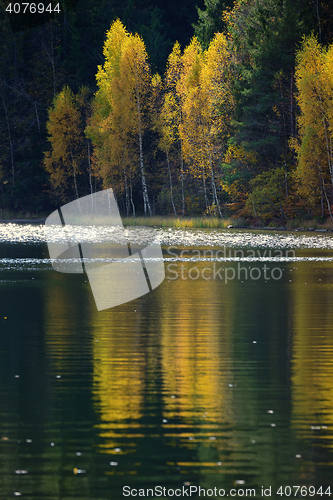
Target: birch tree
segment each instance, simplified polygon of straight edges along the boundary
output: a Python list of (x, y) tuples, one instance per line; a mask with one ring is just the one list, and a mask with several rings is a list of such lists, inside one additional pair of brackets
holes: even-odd
[[(148, 193), (144, 157), (143, 140), (147, 127), (147, 104), (149, 100), (151, 77), (146, 49), (142, 38), (138, 35), (133, 35), (128, 32), (119, 19), (111, 25), (103, 50), (105, 61), (103, 65), (98, 67), (97, 79), (98, 89), (94, 105), (94, 112), (91, 123), (87, 130), (95, 145), (95, 155), (105, 186), (112, 184), (120, 193), (125, 191), (127, 212), (130, 200), (134, 212), (134, 206), (132, 196), (132, 179), (139, 169), (141, 180), (144, 210), (145, 215), (152, 214)], [(115, 187), (114, 181), (119, 181)]]
[(297, 57), (296, 80), (298, 91), (297, 99), (300, 110), (300, 114), (298, 118), (299, 141), (292, 141), (298, 156), (296, 176), (299, 194), (308, 201), (309, 205), (313, 207), (321, 200), (322, 212), (324, 203), (332, 218), (331, 208), (333, 187), (333, 69), (333, 46), (327, 50), (321, 47), (313, 36), (304, 41), (303, 46)]
[(184, 166), (182, 140), (180, 133), (180, 125), (182, 122), (182, 93), (177, 90), (181, 77), (183, 64), (180, 44), (176, 42), (168, 58), (165, 76), (164, 99), (163, 105), (161, 113), (163, 131), (161, 135), (166, 139), (166, 146), (169, 152), (173, 151), (176, 156), (179, 160), (182, 204), (182, 214), (184, 217), (185, 211), (184, 173)]
[(207, 51), (203, 52), (197, 39), (193, 38), (189, 46), (184, 51), (183, 58), (182, 74), (177, 89), (182, 96), (182, 121), (180, 125), (180, 133), (182, 140), (184, 157), (189, 164), (191, 173), (194, 177), (202, 179), (206, 210), (210, 205), (208, 197), (209, 193), (207, 183), (209, 178), (211, 188), (212, 206), (216, 208), (218, 215), (222, 217), (218, 193), (218, 186), (221, 186), (221, 180), (217, 179), (216, 169), (222, 157), (227, 145), (229, 123), (232, 117), (233, 103), (232, 93), (230, 89), (230, 57), (227, 47), (227, 43), (223, 34), (216, 34), (209, 46)]
[(80, 138), (81, 140), (81, 119), (79, 110), (74, 95), (69, 87), (65, 87), (55, 98), (52, 106), (49, 111), (49, 118), (47, 123), (48, 139), (51, 145), (51, 151), (46, 152), (44, 158), (44, 167), (49, 174), (52, 186), (59, 191), (64, 201), (67, 196), (67, 192), (66, 188), (70, 180), (72, 180), (75, 198), (79, 198), (79, 194), (77, 178), (79, 170), (81, 151)]

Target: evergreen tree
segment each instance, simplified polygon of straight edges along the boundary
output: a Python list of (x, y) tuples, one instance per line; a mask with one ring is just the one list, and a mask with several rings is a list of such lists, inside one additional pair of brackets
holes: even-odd
[[(295, 96), (294, 81), (295, 53), (302, 34), (309, 29), (308, 21), (309, 6), (300, 0), (295, 2), (290, 0), (237, 0), (233, 9), (225, 14), (231, 49), (235, 55), (235, 66), (236, 76), (234, 90), (237, 105), (234, 126), (234, 133), (229, 145), (243, 149), (247, 154), (241, 154), (242, 160), (232, 160), (232, 155), (229, 155), (229, 171), (233, 171), (233, 178), (241, 177), (248, 178), (247, 189), (251, 189), (249, 182), (252, 178), (268, 170), (283, 167), (285, 174), (285, 197), (290, 194), (289, 173), (294, 167), (294, 158), (289, 146), (289, 139), (295, 135)], [(248, 154), (257, 158), (249, 172), (247, 159)]]
[(197, 11), (199, 20), (191, 26), (193, 26), (195, 35), (198, 39), (205, 50), (216, 33), (220, 33), (224, 32), (226, 26), (224, 20), (224, 12), (233, 5), (233, 0), (226, 1), (218, 0), (203, 0), (206, 8), (204, 11), (197, 6)]

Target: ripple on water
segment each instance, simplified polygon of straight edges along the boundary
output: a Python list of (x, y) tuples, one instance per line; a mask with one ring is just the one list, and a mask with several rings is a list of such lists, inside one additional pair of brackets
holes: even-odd
[[(328, 250), (333, 248), (333, 236), (327, 235), (311, 235), (283, 233), (264, 233), (256, 231), (236, 230), (231, 232), (227, 230), (210, 230), (171, 228), (167, 230), (141, 227), (125, 231), (115, 227), (96, 227), (82, 226), (70, 227), (66, 235), (60, 227), (49, 228), (46, 236), (45, 225), (8, 223), (0, 225), (0, 243), (9, 244), (39, 244), (48, 242), (63, 242), (65, 235), (72, 242), (88, 242), (92, 244), (111, 243), (119, 243), (126, 244), (130, 241), (134, 241), (139, 244), (145, 244), (153, 240), (161, 244), (164, 250), (164, 262), (255, 262), (259, 261), (270, 262), (327, 261), (332, 261), (333, 257), (320, 255), (310, 256), (296, 256), (294, 252), (281, 256), (282, 249), (301, 249)], [(56, 259), (25, 257), (17, 258), (0, 258), (0, 270), (50, 270), (54, 261), (60, 262)], [(171, 251), (171, 246), (173, 250), (184, 248), (218, 248), (257, 249), (249, 255), (249, 250), (243, 250), (242, 257), (227, 251), (214, 255), (212, 250), (197, 255), (189, 250), (186, 255), (175, 251)], [(106, 263), (115, 262), (120, 259), (103, 258), (95, 260)], [(65, 264), (76, 259), (61, 259), (60, 263)], [(129, 262), (136, 262), (136, 257), (126, 259)], [(92, 259), (82, 259), (89, 263)], [(273, 254), (280, 252), (278, 256)]]
[(61, 242), (68, 239), (72, 242), (89, 242), (94, 243), (113, 242), (124, 243), (128, 241), (129, 235), (134, 236), (137, 243), (144, 242), (153, 237), (162, 245), (167, 246), (171, 245), (188, 247), (211, 246), (222, 247), (220, 246), (243, 248), (247, 247), (256, 248), (302, 248), (325, 249), (333, 248), (333, 237), (329, 235), (314, 235), (287, 233), (266, 233), (246, 230), (232, 231), (220, 229), (210, 230), (171, 228), (167, 230), (141, 227), (137, 228), (128, 228), (128, 233), (116, 227), (92, 226), (66, 226), (66, 233), (59, 227), (49, 227), (46, 234), (46, 225), (2, 223), (0, 227), (0, 242), (21, 243), (44, 243), (48, 241), (53, 242)]

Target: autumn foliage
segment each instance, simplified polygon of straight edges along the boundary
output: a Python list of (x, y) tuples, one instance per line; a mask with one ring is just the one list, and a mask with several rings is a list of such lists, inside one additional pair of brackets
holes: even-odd
[[(219, 217), (239, 215), (262, 221), (274, 220), (281, 224), (295, 216), (332, 216), (333, 184), (333, 46), (323, 47), (313, 35), (303, 37), (303, 42), (297, 46), (297, 40), (302, 26), (295, 5), (287, 1), (281, 3), (279, 17), (275, 3), (268, 0), (255, 3), (245, 0), (238, 0), (224, 16), (225, 32), (215, 34), (205, 50), (195, 36), (182, 51), (179, 42), (175, 43), (168, 58), (164, 76), (153, 74), (144, 41), (140, 35), (130, 33), (119, 19), (114, 21), (107, 33), (103, 51), (104, 59), (96, 74), (97, 90), (84, 115), (82, 91), (75, 96), (67, 86), (55, 97), (47, 125), (51, 150), (45, 153), (44, 165), (53, 186), (66, 198), (70, 186), (75, 197), (83, 195), (83, 177), (90, 190), (95, 186), (113, 187), (122, 211), (128, 215), (139, 212), (149, 215), (156, 213), (180, 215), (213, 215)], [(244, 24), (245, 14), (251, 17), (251, 26)]]

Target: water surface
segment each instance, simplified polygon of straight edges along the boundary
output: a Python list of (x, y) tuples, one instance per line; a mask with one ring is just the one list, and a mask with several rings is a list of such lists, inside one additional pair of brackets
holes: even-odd
[[(166, 280), (151, 293), (114, 308), (98, 312), (85, 275), (68, 275), (55, 272), (49, 259), (43, 225), (0, 224), (0, 498), (55, 499), (121, 499), (123, 486), (146, 488), (159, 485), (171, 488), (193, 485), (209, 488), (240, 489), (255, 488), (259, 499), (261, 487), (272, 487), (272, 498), (282, 498), (275, 493), (280, 486), (309, 485), (328, 487), (332, 478), (333, 442), (333, 239), (330, 234), (208, 230), (158, 230), (165, 260)], [(87, 230), (76, 235), (78, 240), (111, 242), (114, 235), (106, 230), (98, 233)]]

